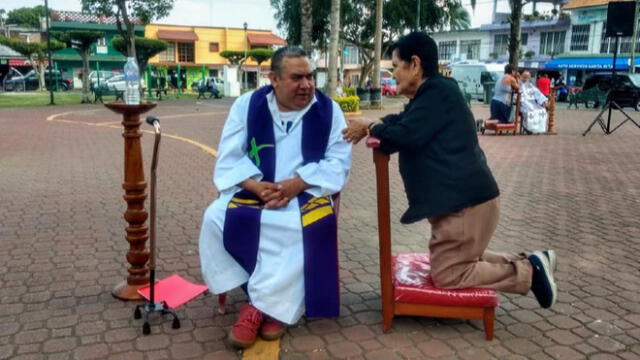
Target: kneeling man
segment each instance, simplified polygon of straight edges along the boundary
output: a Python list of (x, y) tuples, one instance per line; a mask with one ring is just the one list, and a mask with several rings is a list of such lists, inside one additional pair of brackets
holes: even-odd
[(213, 180), (221, 195), (205, 210), (199, 243), (200, 256), (204, 280), (212, 293), (217, 294), (242, 286), (247, 294), (248, 302), (242, 305), (237, 322), (233, 325), (229, 338), (233, 345), (244, 348), (254, 343), (258, 333), (267, 340), (279, 338), (284, 332), (285, 324), (295, 324), (304, 313), (309, 317), (324, 317), (337, 316), (339, 312), (339, 291), (336, 217), (331, 196), (341, 191), (347, 180), (351, 161), (351, 145), (342, 138), (341, 132), (346, 126), (343, 113), (337, 104), (315, 89), (311, 67), (306, 54), (300, 47), (287, 46), (276, 51), (271, 61), (270, 85), (243, 95), (234, 102), (222, 132)]

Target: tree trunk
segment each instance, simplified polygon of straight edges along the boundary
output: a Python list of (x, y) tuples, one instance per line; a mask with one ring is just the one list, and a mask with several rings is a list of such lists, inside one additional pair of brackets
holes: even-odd
[(312, 0), (300, 0), (301, 26), (301, 44), (304, 50), (311, 56), (312, 48), (312, 28), (313, 24), (312, 13)]
[(122, 16), (122, 20), (125, 26), (124, 33), (127, 35), (124, 39), (127, 45), (127, 57), (133, 57), (137, 61), (136, 56), (135, 43), (135, 39), (134, 24), (132, 24), (128, 16), (126, 4), (126, 0), (117, 0), (118, 11)]
[[(36, 65), (32, 65), (38, 77), (39, 81), (39, 91), (46, 91), (45, 75), (45, 71), (46, 67), (43, 61), (39, 61), (40, 62)], [(31, 57), (30, 59), (32, 63), (33, 64), (35, 60)]]
[(519, 53), (520, 44), (521, 38), (521, 24), (523, 4), (523, 0), (508, 0), (511, 8), (511, 14), (509, 19), (510, 25), (510, 35), (508, 44), (509, 50), (509, 62), (516, 70), (518, 69)]
[(89, 59), (91, 48), (89, 47), (80, 53), (82, 60), (82, 99), (81, 103), (90, 103), (89, 97), (90, 93), (89, 85), (90, 81), (89, 76)]
[[(376, 20), (374, 52), (374, 70), (372, 82), (372, 88), (376, 89), (380, 89), (380, 68), (382, 40), (382, 26), (383, 4), (383, 0), (376, 0)], [(381, 109), (381, 97), (372, 99), (371, 104), (371, 108), (376, 109)]]
[(340, 31), (340, 0), (331, 0), (331, 10), (330, 21), (331, 27), (329, 53), (329, 77), (328, 96), (331, 98), (335, 97), (337, 84), (338, 52), (338, 42)]

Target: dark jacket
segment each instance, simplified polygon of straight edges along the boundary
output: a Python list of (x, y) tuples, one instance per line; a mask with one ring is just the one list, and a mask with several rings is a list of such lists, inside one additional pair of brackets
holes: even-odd
[(449, 214), (491, 200), (499, 195), (498, 187), (488, 166), (483, 152), (479, 146), (474, 118), (455, 80), (437, 75), (428, 79), (418, 88), (414, 97), (407, 105), (403, 113), (385, 116), (382, 124), (374, 126), (371, 130), (372, 135), (381, 140), (380, 149), (389, 154), (399, 151), (399, 166), (410, 208), (402, 215), (401, 222), (406, 224), (429, 218)]

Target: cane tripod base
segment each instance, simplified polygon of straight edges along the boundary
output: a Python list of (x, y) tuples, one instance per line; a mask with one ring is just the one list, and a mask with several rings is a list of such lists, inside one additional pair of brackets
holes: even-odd
[(141, 296), (138, 292), (140, 288), (148, 286), (148, 283), (143, 284), (139, 285), (129, 285), (126, 280), (121, 282), (117, 284), (112, 291), (112, 296), (118, 299), (128, 301), (138, 301), (145, 300), (145, 298)]
[(172, 327), (174, 329), (179, 329), (181, 326), (179, 319), (177, 315), (174, 311), (169, 309), (165, 302), (161, 302), (151, 303), (140, 304), (142, 305), (137, 305), (134, 312), (134, 318), (137, 319), (144, 317), (143, 330), (143, 334), (146, 335), (150, 334), (151, 330), (150, 326), (149, 319), (150, 314), (154, 313), (158, 313), (161, 315), (169, 314), (173, 316)]

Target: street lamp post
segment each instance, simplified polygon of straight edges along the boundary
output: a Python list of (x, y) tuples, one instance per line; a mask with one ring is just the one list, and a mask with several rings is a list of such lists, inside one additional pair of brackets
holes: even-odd
[[(49, 20), (49, 15), (48, 0), (45, 0), (45, 17), (46, 29), (47, 45), (48, 61), (49, 75), (48, 73), (49, 79), (50, 101), (49, 105), (55, 105), (54, 98), (53, 90), (52, 75), (53, 71), (52, 64), (52, 59), (50, 43)], [(46, 80), (45, 82), (45, 89), (46, 87)]]
[(244, 48), (244, 56), (245, 60), (244, 63), (245, 65), (243, 71), (243, 85), (246, 92), (247, 86), (247, 82), (246, 65), (248, 60), (247, 57), (247, 46), (248, 48), (247, 41), (247, 32), (248, 26), (247, 22), (244, 22), (243, 25), (245, 35)]

